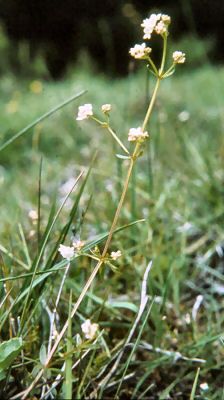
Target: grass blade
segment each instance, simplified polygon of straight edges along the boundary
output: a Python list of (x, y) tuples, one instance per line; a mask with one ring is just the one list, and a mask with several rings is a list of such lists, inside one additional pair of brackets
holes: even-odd
[(62, 209), (70, 194), (76, 185), (83, 174), (83, 172), (81, 172), (77, 178), (72, 188), (65, 198), (63, 202), (59, 208), (51, 224), (44, 240), (43, 244), (41, 248), (36, 262), (33, 269), (33, 275), (30, 284), (29, 289), (25, 302), (23, 309), (21, 320), (21, 328), (22, 330), (25, 314), (27, 307), (29, 296), (30, 296), (33, 285), (34, 279), (44, 250), (47, 243), (47, 241), (55, 223)]
[(200, 368), (198, 368), (196, 374), (193, 385), (191, 393), (190, 400), (194, 400), (195, 398), (196, 389), (199, 376), (200, 370)]
[(79, 94), (74, 95), (68, 99), (58, 105), (29, 124), (0, 146), (0, 151), (4, 150), (7, 147), (12, 143), (18, 138), (24, 134), (40, 122), (48, 117), (53, 114), (60, 109), (74, 100), (78, 98), (87, 92), (88, 91), (84, 90), (78, 93)]
[(76, 198), (73, 206), (70, 212), (70, 215), (69, 220), (62, 230), (58, 239), (47, 261), (46, 265), (48, 268), (54, 265), (57, 259), (58, 253), (58, 248), (60, 244), (63, 244), (70, 227), (78, 209), (78, 206), (82, 195), (84, 190), (91, 171), (93, 167), (96, 158), (97, 152), (96, 152), (93, 157), (91, 161), (90, 165), (85, 178), (81, 186)]

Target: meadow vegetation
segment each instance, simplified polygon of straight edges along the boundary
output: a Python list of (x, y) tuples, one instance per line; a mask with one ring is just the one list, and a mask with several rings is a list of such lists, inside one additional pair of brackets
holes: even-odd
[[(103, 265), (75, 314), (54, 356), (33, 391), (36, 398), (47, 398), (47, 391), (52, 390), (53, 398), (64, 399), (72, 389), (73, 398), (92, 398), (203, 399), (224, 399), (223, 384), (223, 297), (224, 291), (223, 262), (224, 224), (223, 185), (224, 180), (223, 91), (224, 68), (206, 64), (194, 69), (182, 65), (173, 76), (163, 80), (147, 128), (150, 137), (144, 144), (144, 153), (136, 162), (125, 201), (109, 249), (110, 253), (120, 250), (121, 255), (115, 262)], [(83, 90), (88, 90), (83, 95), (36, 125), (0, 152), (0, 239), (1, 261), (0, 334), (3, 347), (0, 356), (0, 399), (14, 399), (34, 381), (35, 377), (46, 363), (50, 331), (54, 318), (55, 338), (62, 329), (95, 265), (93, 258), (81, 256), (71, 259), (69, 270), (58, 252), (59, 243), (70, 246), (73, 240), (85, 241), (84, 250), (97, 258), (97, 251), (102, 252), (124, 184), (128, 160), (116, 157), (122, 151), (106, 130), (93, 121), (76, 121), (78, 106), (87, 103), (93, 104), (95, 115), (102, 120), (101, 104), (111, 103), (110, 124), (129, 149), (134, 146), (126, 141), (129, 128), (142, 124), (156, 80), (144, 67), (122, 79), (110, 80), (101, 74), (96, 74), (86, 62), (73, 71), (67, 79), (57, 82), (24, 78), (19, 80), (9, 72), (0, 78), (0, 111), (2, 136), (0, 146), (22, 128), (67, 98)], [(148, 265), (147, 291), (149, 302), (141, 316), (139, 309), (144, 283), (143, 276)], [(98, 326), (97, 334), (85, 336), (85, 332), (90, 332), (88, 324), (81, 328), (89, 319)], [(123, 354), (109, 381), (105, 380), (119, 356), (119, 350)], [(32, 283), (33, 288), (28, 298), (29, 286), (38, 260), (38, 269)], [(83, 173), (66, 202), (64, 201), (80, 173)], [(66, 270), (67, 275), (62, 288), (61, 283)], [(123, 346), (132, 331), (131, 340)]]

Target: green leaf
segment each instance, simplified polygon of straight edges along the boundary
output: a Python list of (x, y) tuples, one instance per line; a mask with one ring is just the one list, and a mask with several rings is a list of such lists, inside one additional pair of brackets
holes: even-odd
[(195, 398), (197, 384), (199, 376), (200, 370), (200, 368), (198, 368), (196, 374), (193, 385), (191, 393), (190, 400), (194, 400)]
[[(23, 347), (22, 338), (18, 337), (20, 338), (14, 338), (4, 342), (0, 344), (0, 369), (4, 371), (5, 370), (6, 370), (17, 356)], [(0, 371), (0, 375), (1, 377), (1, 373)]]
[(4, 379), (6, 377), (6, 373), (1, 369), (0, 370), (0, 381)]
[(116, 157), (120, 159), (130, 159), (130, 156), (120, 155), (121, 154), (116, 154)]
[(166, 72), (163, 76), (163, 78), (167, 78), (173, 75), (175, 71), (175, 67), (174, 69), (170, 71), (170, 72), (166, 74)]
[(44, 367), (47, 357), (46, 347), (43, 343), (41, 346), (39, 356), (40, 362)]

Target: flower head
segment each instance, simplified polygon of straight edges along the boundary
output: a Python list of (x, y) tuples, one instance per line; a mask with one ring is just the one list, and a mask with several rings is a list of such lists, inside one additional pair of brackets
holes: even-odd
[(155, 27), (155, 31), (156, 33), (161, 35), (165, 33), (167, 29), (166, 24), (161, 20)]
[(64, 258), (68, 260), (69, 260), (73, 257), (75, 253), (74, 251), (74, 247), (71, 247), (60, 244), (58, 251), (59, 251), (59, 252), (62, 256)]
[(180, 51), (175, 51), (172, 56), (175, 64), (183, 64), (185, 61), (185, 53), (183, 53)]
[(149, 137), (149, 136), (147, 131), (143, 132), (141, 127), (137, 127), (139, 128), (131, 128), (129, 131), (128, 137), (128, 141), (145, 141), (143, 140)]
[(78, 112), (78, 116), (77, 116), (76, 120), (82, 120), (86, 119), (90, 116), (93, 115), (92, 106), (92, 104), (86, 104), (82, 106), (79, 106)]
[(107, 112), (111, 111), (111, 104), (106, 104), (102, 105), (101, 109), (103, 113), (107, 113)]
[(142, 29), (143, 27), (144, 34), (143, 38), (146, 39), (151, 39), (151, 36), (152, 34), (154, 30), (157, 34), (162, 35), (166, 32), (169, 24), (170, 24), (171, 20), (171, 19), (168, 15), (159, 13), (160, 14), (151, 14), (150, 18), (145, 19), (141, 25)]
[(73, 243), (73, 247), (79, 251), (80, 251), (83, 246), (84, 246), (85, 242), (80, 240), (74, 240)]
[(147, 58), (147, 55), (150, 54), (152, 49), (150, 47), (146, 47), (146, 44), (144, 43), (140, 44), (136, 44), (133, 48), (131, 48), (129, 52), (131, 56), (132, 56), (136, 59), (142, 59)]
[(117, 258), (121, 256), (121, 251), (119, 250), (115, 252), (111, 252), (110, 257), (111, 255), (112, 260), (116, 260)]
[(37, 220), (38, 219), (38, 215), (37, 211), (32, 209), (33, 210), (30, 210), (28, 214), (31, 219), (33, 220)]
[(145, 34), (143, 37), (145, 39), (150, 39), (151, 37), (151, 35), (156, 25), (158, 20), (161, 18), (161, 14), (151, 14), (151, 16), (150, 17), (145, 19), (141, 25)]
[(97, 331), (99, 327), (100, 326), (96, 323), (91, 324), (90, 320), (88, 318), (81, 326), (82, 331), (87, 339), (93, 339), (96, 334)]
[(162, 14), (161, 16), (162, 22), (163, 20), (164, 24), (169, 25), (171, 21), (171, 20), (170, 16), (166, 15), (167, 14)]
[(186, 110), (181, 111), (178, 115), (178, 119), (182, 122), (184, 122), (187, 121), (190, 117), (190, 113)]

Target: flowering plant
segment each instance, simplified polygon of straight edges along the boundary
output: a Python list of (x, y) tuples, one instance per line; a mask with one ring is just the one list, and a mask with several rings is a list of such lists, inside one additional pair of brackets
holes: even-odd
[[(153, 50), (144, 43), (140, 44), (136, 44), (129, 51), (130, 55), (137, 60), (142, 60), (147, 62), (147, 66), (150, 71), (156, 78), (156, 84), (152, 95), (142, 124), (138, 127), (130, 127), (127, 137), (127, 141), (134, 145), (134, 149), (130, 151), (114, 131), (110, 125), (110, 114), (112, 110), (111, 104), (104, 104), (101, 108), (104, 118), (103, 120), (97, 118), (94, 112), (92, 104), (85, 104), (79, 107), (76, 121), (82, 121), (86, 119), (91, 119), (109, 132), (125, 154), (118, 157), (125, 158), (129, 163), (125, 181), (118, 205), (111, 226), (105, 245), (102, 252), (96, 247), (94, 251), (85, 253), (84, 249), (82, 249), (84, 243), (80, 241), (74, 241), (71, 247), (61, 244), (58, 250), (62, 256), (68, 261), (68, 267), (73, 256), (82, 255), (86, 255), (97, 261), (95, 267), (84, 287), (70, 314), (70, 316), (56, 340), (46, 359), (44, 367), (38, 374), (33, 382), (24, 394), (22, 399), (26, 398), (38, 380), (42, 377), (44, 370), (49, 364), (62, 338), (69, 326), (69, 322), (74, 316), (77, 310), (99, 270), (103, 264), (107, 264), (113, 269), (113, 262), (117, 260), (121, 255), (121, 251), (119, 250), (108, 253), (109, 248), (118, 219), (124, 202), (135, 163), (138, 158), (143, 152), (142, 148), (144, 143), (149, 137), (148, 131), (146, 130), (157, 95), (161, 81), (174, 73), (177, 64), (183, 64), (185, 61), (185, 54), (178, 50), (174, 52), (172, 56), (171, 64), (165, 71), (166, 62), (168, 31), (171, 19), (167, 14), (153, 14), (142, 22), (141, 26), (143, 29), (143, 40), (150, 40), (153, 33), (160, 36), (163, 41), (163, 49), (160, 66), (157, 68), (151, 57)], [(88, 318), (81, 326), (82, 331), (87, 339), (93, 339), (97, 333), (98, 329), (98, 324), (92, 324)]]

